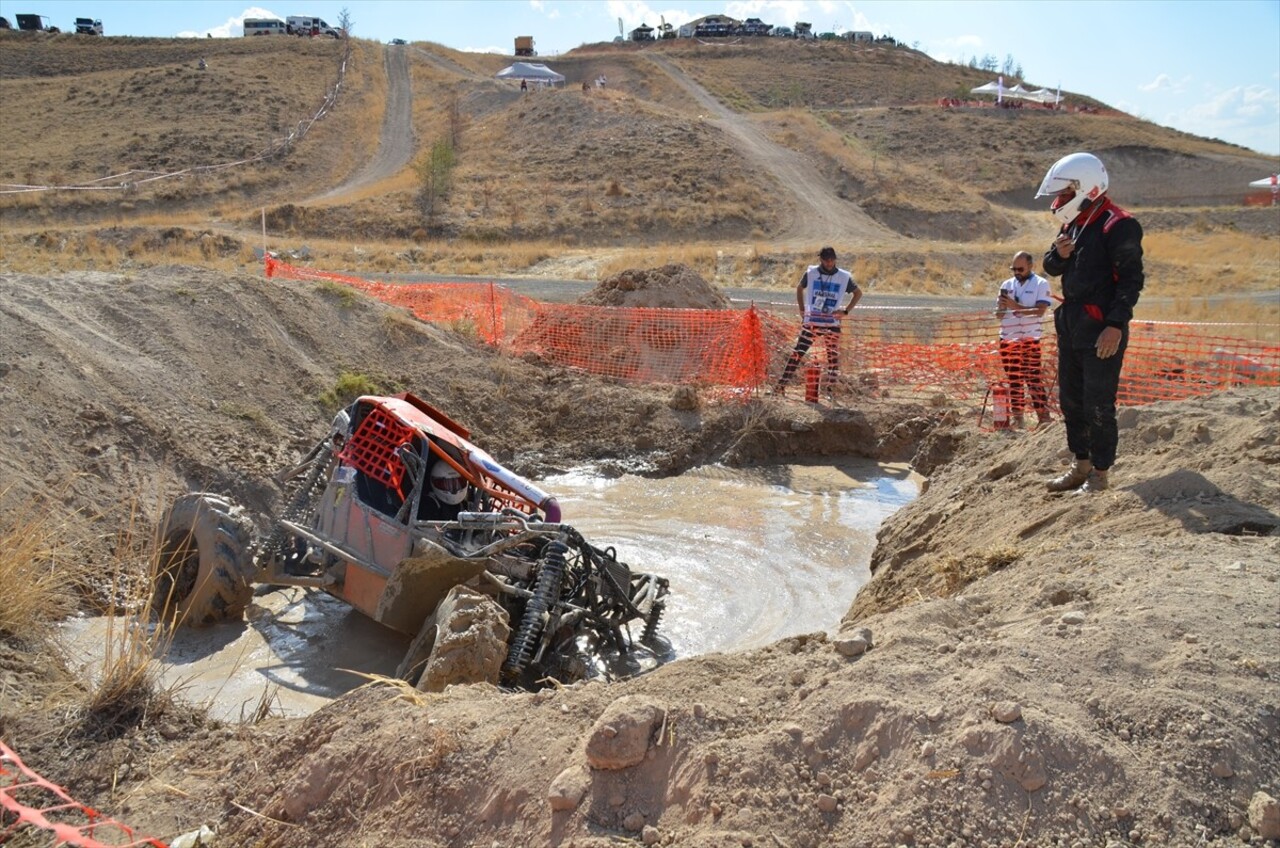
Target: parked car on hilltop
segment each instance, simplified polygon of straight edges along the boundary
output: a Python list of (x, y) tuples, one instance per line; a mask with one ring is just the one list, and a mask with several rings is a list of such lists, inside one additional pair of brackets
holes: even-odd
[(74, 33), (79, 34), (104, 35), (103, 26), (101, 20), (83, 17), (76, 17), (74, 24)]

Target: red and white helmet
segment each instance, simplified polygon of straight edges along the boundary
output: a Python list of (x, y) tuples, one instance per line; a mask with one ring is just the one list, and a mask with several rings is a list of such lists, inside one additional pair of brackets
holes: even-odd
[(466, 498), (468, 484), (466, 479), (461, 476), (457, 470), (444, 460), (438, 460), (432, 468), (430, 480), (433, 497), (442, 504), (458, 505)]
[(1048, 170), (1035, 197), (1051, 196), (1055, 198), (1051, 206), (1052, 214), (1063, 224), (1068, 224), (1103, 195), (1108, 190), (1109, 180), (1105, 166), (1096, 156), (1085, 152), (1077, 152), (1061, 158)]

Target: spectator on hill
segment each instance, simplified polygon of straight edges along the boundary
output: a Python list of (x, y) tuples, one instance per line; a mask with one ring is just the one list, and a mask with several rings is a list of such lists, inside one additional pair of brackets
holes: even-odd
[(1051, 212), (1061, 223), (1060, 232), (1044, 256), (1043, 267), (1050, 276), (1060, 276), (1064, 301), (1053, 313), (1058, 346), (1060, 404), (1066, 426), (1068, 447), (1077, 459), (1071, 470), (1047, 483), (1050, 492), (1080, 491), (1095, 492), (1109, 488), (1108, 472), (1115, 459), (1118, 441), (1116, 400), (1131, 318), (1144, 284), (1142, 229), (1137, 220), (1107, 197), (1109, 181), (1104, 164), (1092, 154), (1081, 152), (1063, 157), (1050, 168), (1035, 196), (1052, 196)]
[[(828, 392), (834, 387), (839, 368), (840, 316), (847, 316), (862, 297), (862, 290), (856, 285), (850, 272), (837, 267), (835, 249), (829, 246), (820, 251), (818, 265), (808, 266), (796, 287), (797, 302), (802, 318), (802, 325), (798, 339), (774, 391), (779, 394), (784, 393), (798, 366), (815, 340), (820, 338), (826, 350)], [(840, 307), (847, 294), (849, 298), (846, 306)]]
[(521, 78), (520, 90), (523, 92), (527, 92), (528, 88), (527, 84), (527, 80)]
[(1041, 353), (1042, 319), (1051, 302), (1048, 280), (1033, 272), (1034, 260), (1029, 252), (1019, 251), (1013, 258), (1010, 268), (1014, 275), (1000, 285), (996, 313), (1000, 320), (999, 358), (1008, 383), (997, 387), (994, 419), (996, 429), (1008, 429), (1012, 424), (1022, 426), (1027, 399), (1038, 416), (1038, 425), (1051, 421), (1041, 374)]

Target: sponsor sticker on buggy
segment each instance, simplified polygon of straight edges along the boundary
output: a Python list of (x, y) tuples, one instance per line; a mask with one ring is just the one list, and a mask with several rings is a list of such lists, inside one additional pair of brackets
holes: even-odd
[(354, 467), (348, 466), (339, 466), (334, 473), (333, 480), (334, 484), (350, 484), (354, 481), (356, 471)]

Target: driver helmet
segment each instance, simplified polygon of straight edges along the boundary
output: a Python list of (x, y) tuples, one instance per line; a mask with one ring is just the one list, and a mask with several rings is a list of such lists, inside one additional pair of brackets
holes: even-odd
[(454, 505), (462, 503), (466, 496), (468, 483), (453, 466), (443, 460), (438, 460), (432, 468), (430, 478), (432, 496), (440, 503)]
[(1035, 197), (1054, 196), (1050, 211), (1061, 224), (1068, 224), (1100, 198), (1108, 189), (1109, 181), (1105, 166), (1096, 156), (1085, 152), (1077, 152), (1061, 158), (1048, 170)]

